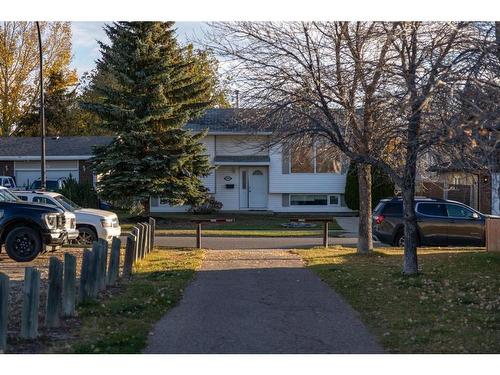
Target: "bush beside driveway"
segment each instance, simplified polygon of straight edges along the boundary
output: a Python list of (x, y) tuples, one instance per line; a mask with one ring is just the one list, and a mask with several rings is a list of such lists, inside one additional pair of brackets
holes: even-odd
[(500, 353), (500, 254), (488, 253), (482, 248), (475, 249), (441, 248), (419, 248), (420, 276), (406, 277), (401, 274), (402, 249), (380, 249), (366, 256), (356, 254), (354, 249), (340, 247), (326, 249), (295, 250), (307, 263), (308, 267), (318, 274), (324, 281), (338, 292), (360, 313), (365, 323), (377, 336), (387, 351), (395, 353)]

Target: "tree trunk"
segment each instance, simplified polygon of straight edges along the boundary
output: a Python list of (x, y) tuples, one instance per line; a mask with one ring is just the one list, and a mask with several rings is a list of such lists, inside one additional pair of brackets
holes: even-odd
[(372, 227), (372, 222), (371, 218), (372, 214), (371, 193), (372, 180), (371, 179), (371, 166), (367, 164), (358, 164), (357, 169), (359, 192), (359, 220), (357, 252), (363, 254), (365, 254), (373, 250)]
[(417, 225), (414, 201), (415, 189), (415, 185), (413, 182), (413, 187), (405, 187), (402, 193), (403, 197), (404, 219), (404, 250), (403, 273), (407, 275), (418, 274), (417, 244)]
[(403, 201), (404, 223), (404, 250), (403, 273), (407, 275), (418, 274), (417, 245), (417, 224), (415, 210), (415, 189), (416, 171), (418, 152), (418, 138), (421, 116), (421, 101), (414, 100), (412, 108), (412, 115), (409, 122), (404, 174), (402, 190)]
[(145, 216), (149, 216), (150, 212), (150, 198), (146, 198), (141, 201), (142, 207), (143, 205), (143, 210), (142, 215)]

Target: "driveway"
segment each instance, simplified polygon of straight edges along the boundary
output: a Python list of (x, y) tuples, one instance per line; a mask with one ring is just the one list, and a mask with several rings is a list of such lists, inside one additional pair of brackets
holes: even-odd
[(209, 250), (201, 268), (193, 282), (189, 285), (181, 302), (157, 323), (150, 335), (146, 353), (381, 353), (382, 349), (358, 318), (358, 314), (336, 293), (305, 267), (299, 257), (284, 250)]

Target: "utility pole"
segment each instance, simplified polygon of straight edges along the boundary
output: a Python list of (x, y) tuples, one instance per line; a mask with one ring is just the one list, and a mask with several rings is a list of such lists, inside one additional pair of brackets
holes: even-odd
[(39, 23), (40, 22), (36, 21), (37, 33), (38, 33), (39, 55), (39, 69), (40, 91), (40, 115), (41, 137), (41, 185), (40, 183), (41, 190), (45, 190), (46, 186), (46, 162), (45, 158), (46, 152), (45, 136), (46, 130), (45, 122), (44, 103), (44, 96), (43, 73), (43, 61), (42, 42), (40, 28)]

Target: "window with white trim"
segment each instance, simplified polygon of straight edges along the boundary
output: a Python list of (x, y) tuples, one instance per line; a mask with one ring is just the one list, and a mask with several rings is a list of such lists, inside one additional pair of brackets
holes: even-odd
[(293, 206), (340, 206), (340, 196), (336, 194), (331, 195), (327, 194), (290, 194), (290, 205)]
[(292, 173), (341, 173), (341, 160), (337, 152), (332, 147), (324, 141), (317, 141), (306, 145), (302, 145), (290, 148), (289, 159), (289, 172)]

